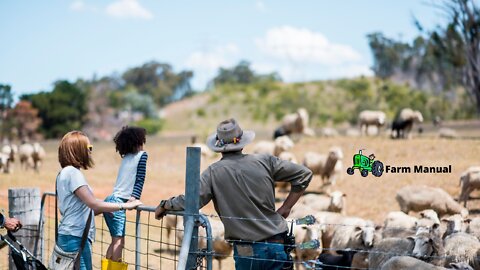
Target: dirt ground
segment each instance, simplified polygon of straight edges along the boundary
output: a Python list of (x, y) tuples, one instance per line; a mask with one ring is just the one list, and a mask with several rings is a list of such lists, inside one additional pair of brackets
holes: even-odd
[[(390, 211), (400, 210), (394, 196), (396, 191), (406, 185), (426, 185), (443, 188), (456, 199), (459, 194), (459, 175), (470, 166), (479, 165), (480, 141), (474, 137), (480, 137), (480, 127), (476, 123), (465, 129), (469, 139), (459, 139), (455, 140), (441, 139), (433, 134), (424, 134), (411, 140), (392, 140), (384, 136), (368, 137), (303, 138), (296, 142), (293, 152), (301, 162), (306, 151), (326, 153), (331, 146), (340, 146), (344, 154), (343, 163), (344, 169), (337, 182), (330, 190), (340, 190), (347, 194), (347, 214), (372, 220), (381, 225), (385, 216)], [(142, 199), (145, 205), (154, 206), (161, 200), (184, 192), (186, 147), (190, 139), (188, 135), (166, 133), (161, 136), (148, 138), (145, 148), (149, 155), (147, 170), (147, 178), (144, 188)], [(47, 156), (39, 172), (21, 170), (19, 163), (14, 163), (14, 173), (0, 175), (0, 208), (8, 209), (7, 190), (11, 188), (30, 187), (39, 187), (42, 192), (54, 190), (54, 181), (60, 167), (57, 160), (57, 151), (58, 141), (48, 141), (44, 143), (47, 152)], [(87, 179), (93, 190), (96, 197), (102, 199), (111, 193), (121, 159), (115, 152), (113, 142), (93, 142), (94, 148), (93, 154), (95, 162), (94, 168), (84, 172)], [(377, 159), (390, 166), (406, 166), (411, 167), (415, 165), (434, 166), (452, 166), (452, 172), (443, 174), (400, 174), (386, 173), (378, 178), (373, 176), (361, 177), (357, 170), (353, 176), (346, 175), (346, 168), (352, 165), (352, 156), (362, 148), (366, 154), (374, 153)], [(473, 199), (469, 202), (468, 207), (472, 216), (480, 214), (480, 194), (474, 192)], [(154, 226), (145, 238), (151, 237), (165, 242), (166, 233), (160, 233), (160, 229)], [(147, 264), (153, 269), (173, 269), (172, 263), (151, 263)], [(319, 177), (315, 176), (308, 190), (319, 191), (320, 183)], [(157, 256), (161, 256), (165, 250), (156, 248), (152, 243), (152, 247), (144, 247)], [(202, 170), (220, 158), (218, 156), (210, 159), (202, 159)], [(223, 269), (233, 269), (233, 258), (227, 258), (223, 264)], [(107, 244), (96, 244), (93, 248), (100, 254), (105, 252)], [(143, 221), (160, 226), (151, 216), (145, 215)], [(215, 214), (213, 207), (210, 203), (202, 211), (208, 214)], [(134, 240), (127, 237), (127, 249), (133, 248)], [(127, 234), (134, 235), (134, 227), (131, 223), (127, 228)], [(133, 253), (130, 249), (127, 261), (133, 262)], [(130, 212), (128, 220), (134, 220), (134, 212)], [(249, 153), (253, 144), (246, 147), (245, 152)], [(97, 227), (101, 227), (101, 219), (97, 217)], [(93, 258), (98, 261), (93, 264), (99, 267), (99, 256)], [(171, 251), (167, 256), (175, 256)], [(102, 235), (101, 231), (96, 235)], [(142, 231), (148, 230), (144, 227)]]

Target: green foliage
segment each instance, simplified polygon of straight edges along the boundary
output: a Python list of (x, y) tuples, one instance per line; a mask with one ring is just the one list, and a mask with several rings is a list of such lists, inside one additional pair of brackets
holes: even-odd
[(126, 86), (134, 86), (140, 94), (151, 96), (154, 102), (159, 106), (164, 105), (172, 101), (178, 100), (186, 96), (191, 95), (192, 91), (190, 84), (190, 80), (193, 76), (193, 72), (189, 71), (182, 71), (178, 73), (175, 73), (169, 64), (152, 61), (145, 64), (140, 67), (131, 68), (124, 72), (122, 76)]
[(62, 136), (69, 131), (74, 130), (80, 130), (85, 122), (85, 118), (87, 111), (87, 97), (86, 93), (73, 84), (67, 81), (57, 81), (52, 92), (42, 92), (35, 94), (24, 95), (19, 98), (22, 100), (30, 101), (34, 107), (38, 109), (38, 115), (42, 120), (42, 124), (39, 130), (48, 138), (54, 138)]
[(148, 135), (154, 135), (158, 133), (163, 128), (164, 124), (164, 120), (160, 119), (157, 119), (147, 118), (142, 120), (141, 120), (134, 123), (135, 127), (136, 126), (142, 127), (146, 129)]
[(246, 61), (240, 61), (237, 65), (231, 68), (220, 68), (217, 76), (212, 80), (215, 86), (226, 84), (242, 84), (247, 85), (256, 82), (268, 82), (279, 81), (281, 80), (280, 76), (276, 73), (274, 73), (263, 75), (256, 74), (250, 67), (250, 63)]

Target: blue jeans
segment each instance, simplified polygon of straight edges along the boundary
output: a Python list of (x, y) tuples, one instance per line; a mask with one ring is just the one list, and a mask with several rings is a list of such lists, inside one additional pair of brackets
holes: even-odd
[(282, 269), (288, 265), (288, 258), (286, 253), (284, 249), (284, 245), (275, 243), (254, 243), (252, 244), (234, 244), (234, 251), (235, 269), (238, 270), (278, 270)]
[[(77, 237), (75, 236), (58, 234), (58, 240), (56, 244), (66, 252), (74, 252), (79, 250), (81, 242), (81, 237)], [(80, 260), (80, 270), (92, 270), (92, 257), (91, 244), (90, 240), (87, 240), (83, 249)]]

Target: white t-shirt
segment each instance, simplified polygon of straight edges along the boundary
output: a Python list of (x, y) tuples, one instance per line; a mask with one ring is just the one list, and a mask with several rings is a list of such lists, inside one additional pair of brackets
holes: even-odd
[(121, 165), (119, 169), (115, 186), (113, 190), (113, 195), (118, 198), (129, 199), (132, 195), (136, 179), (137, 171), (138, 166), (140, 159), (145, 152), (146, 151), (140, 151), (134, 154), (129, 154), (125, 155), (122, 159)]
[[(91, 209), (78, 197), (73, 193), (79, 188), (86, 185), (91, 191), (91, 189), (80, 170), (72, 166), (67, 166), (62, 169), (57, 179), (57, 184), (58, 206), (61, 216), (60, 223), (58, 229), (59, 234), (76, 236), (78, 237), (82, 237), (86, 222), (91, 211)], [(93, 216), (90, 228), (88, 238), (93, 242), (95, 238), (95, 224)]]

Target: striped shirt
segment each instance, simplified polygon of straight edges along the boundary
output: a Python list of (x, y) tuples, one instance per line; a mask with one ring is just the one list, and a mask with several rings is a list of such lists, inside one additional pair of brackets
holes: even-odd
[(113, 194), (116, 197), (124, 199), (128, 199), (131, 197), (135, 197), (136, 199), (140, 199), (146, 175), (146, 166), (148, 155), (145, 151), (139, 151), (138, 153), (132, 154), (128, 154), (123, 157), (121, 165), (118, 172), (117, 179), (114, 189)]

